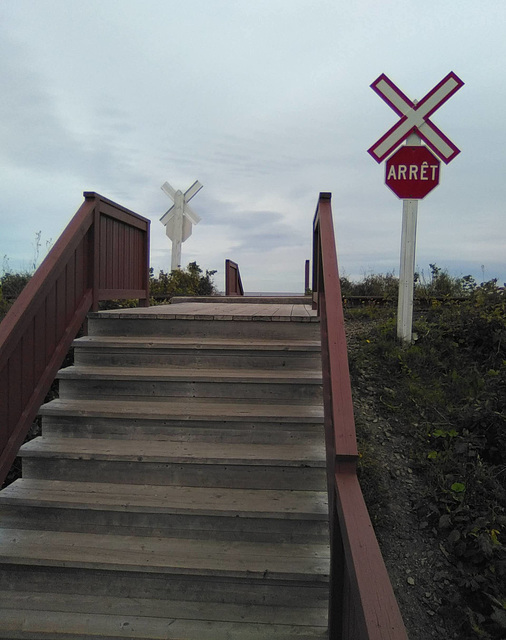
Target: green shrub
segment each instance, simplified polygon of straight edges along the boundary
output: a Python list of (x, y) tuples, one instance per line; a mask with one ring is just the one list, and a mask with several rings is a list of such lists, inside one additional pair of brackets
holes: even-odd
[(5, 272), (0, 278), (0, 320), (2, 320), (27, 283), (31, 279), (32, 274), (28, 272), (16, 273)]
[(448, 591), (446, 605), (467, 612), (466, 627), (462, 629), (462, 637), (505, 638), (506, 627), (506, 293), (493, 281), (469, 287), (467, 301), (435, 305), (413, 322), (418, 338), (412, 345), (401, 345), (396, 338), (394, 318), (380, 325), (368, 343), (371, 358), (388, 380), (392, 393), (382, 406), (386, 414), (398, 417), (414, 437), (418, 470), (426, 482), (426, 492), (419, 501), (418, 508), (421, 521), (427, 521), (440, 538), (440, 546), (453, 566), (455, 588)]
[(216, 271), (214, 270), (206, 270), (204, 274), (202, 269), (198, 266), (196, 262), (191, 262), (184, 270), (180, 269), (174, 270), (169, 274), (160, 269), (158, 277), (155, 277), (153, 268), (150, 269), (150, 292), (151, 296), (162, 296), (169, 298), (176, 296), (205, 296), (216, 295), (217, 291), (213, 283), (212, 278)]
[[(472, 276), (464, 276), (460, 278), (452, 276), (445, 270), (434, 264), (430, 264), (430, 274), (427, 278), (423, 271), (414, 274), (414, 297), (420, 299), (425, 299), (447, 297), (459, 297), (468, 295), (478, 287)], [(340, 279), (343, 296), (375, 296), (384, 298), (388, 300), (396, 300), (398, 295), (399, 278), (392, 273), (384, 274), (369, 274), (356, 283), (345, 276)]]

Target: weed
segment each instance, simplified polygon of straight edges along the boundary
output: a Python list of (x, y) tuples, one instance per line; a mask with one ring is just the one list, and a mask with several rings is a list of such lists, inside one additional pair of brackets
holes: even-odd
[[(387, 416), (402, 416), (406, 422), (419, 425), (413, 435), (419, 472), (425, 478), (426, 492), (420, 498), (418, 507), (421, 519), (428, 522), (437, 533), (442, 549), (452, 564), (456, 591), (447, 595), (447, 605), (462, 610), (467, 627), (462, 637), (504, 638), (506, 626), (503, 604), (506, 592), (506, 422), (505, 395), (506, 379), (506, 292), (493, 281), (477, 285), (468, 279), (461, 284), (467, 287), (467, 300), (458, 304), (435, 304), (415, 321), (416, 343), (405, 347), (397, 343), (392, 319), (381, 324), (370, 335), (370, 342), (364, 345), (368, 357), (389, 380), (390, 395), (380, 405)], [(435, 271), (432, 278), (449, 285), (439, 271)]]

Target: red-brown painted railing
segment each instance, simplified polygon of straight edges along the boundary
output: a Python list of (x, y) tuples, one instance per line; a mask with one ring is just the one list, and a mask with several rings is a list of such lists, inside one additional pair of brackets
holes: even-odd
[(0, 325), (0, 487), (3, 482), (48, 390), (72, 342), (90, 309), (97, 310), (99, 300), (127, 298), (138, 298), (142, 306), (149, 305), (149, 229), (150, 221), (94, 193), (84, 192), (84, 202), (37, 271), (30, 280)]
[(244, 294), (243, 287), (239, 270), (238, 264), (226, 258), (225, 267), (225, 294), (228, 296), (243, 296)]
[(329, 616), (329, 640), (407, 640), (407, 635), (361, 491), (356, 472), (356, 462), (358, 458), (341, 294), (331, 208), (331, 194), (321, 192), (315, 216), (313, 230), (313, 299), (320, 316), (322, 343), (323, 386), (330, 524), (331, 566)]

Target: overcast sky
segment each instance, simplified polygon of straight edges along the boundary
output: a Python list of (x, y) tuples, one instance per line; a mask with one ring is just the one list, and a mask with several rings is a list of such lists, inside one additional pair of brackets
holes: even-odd
[(418, 215), (417, 268), (427, 274), (433, 262), (457, 275), (473, 274), (479, 281), (496, 277), (505, 282), (506, 146), (506, 3), (502, 0), (159, 0), (0, 0), (0, 259), (6, 254), (11, 268), (28, 267), (34, 259), (35, 234), (41, 230), (41, 252), (58, 237), (82, 202), (82, 191), (95, 191), (152, 219), (152, 266), (169, 270), (171, 245), (159, 220), (172, 203), (160, 188), (165, 180), (183, 192), (197, 179), (205, 186), (190, 203), (202, 219), (183, 246), (182, 264), (196, 260), (203, 268), (219, 270), (214, 282), (222, 289), (224, 258), (238, 261), (246, 291), (303, 291), (304, 260), (310, 257), (312, 220), (319, 191), (331, 191), (341, 274), (357, 278), (372, 272), (398, 272), (402, 203), (384, 184), (384, 165), (378, 165), (366, 150), (399, 119), (369, 86), (383, 72), (411, 98), (420, 99), (452, 70), (466, 83), (432, 118), (434, 122), (462, 151), (441, 173), (441, 184), (421, 202)]

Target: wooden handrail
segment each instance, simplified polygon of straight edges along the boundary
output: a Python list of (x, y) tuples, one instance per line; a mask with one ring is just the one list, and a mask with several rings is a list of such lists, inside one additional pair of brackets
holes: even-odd
[(225, 265), (225, 296), (244, 296), (244, 292), (238, 264), (226, 258)]
[(329, 640), (407, 640), (407, 634), (357, 479), (356, 462), (358, 457), (340, 283), (331, 208), (331, 194), (321, 192), (313, 224), (313, 303), (320, 316), (322, 348), (323, 392), (329, 502), (331, 560), (329, 612)]
[(93, 192), (84, 192), (84, 202), (0, 324), (0, 487), (3, 482), (69, 348), (90, 309), (97, 310), (99, 301), (107, 299), (138, 298), (142, 306), (149, 306), (149, 235), (150, 221)]

